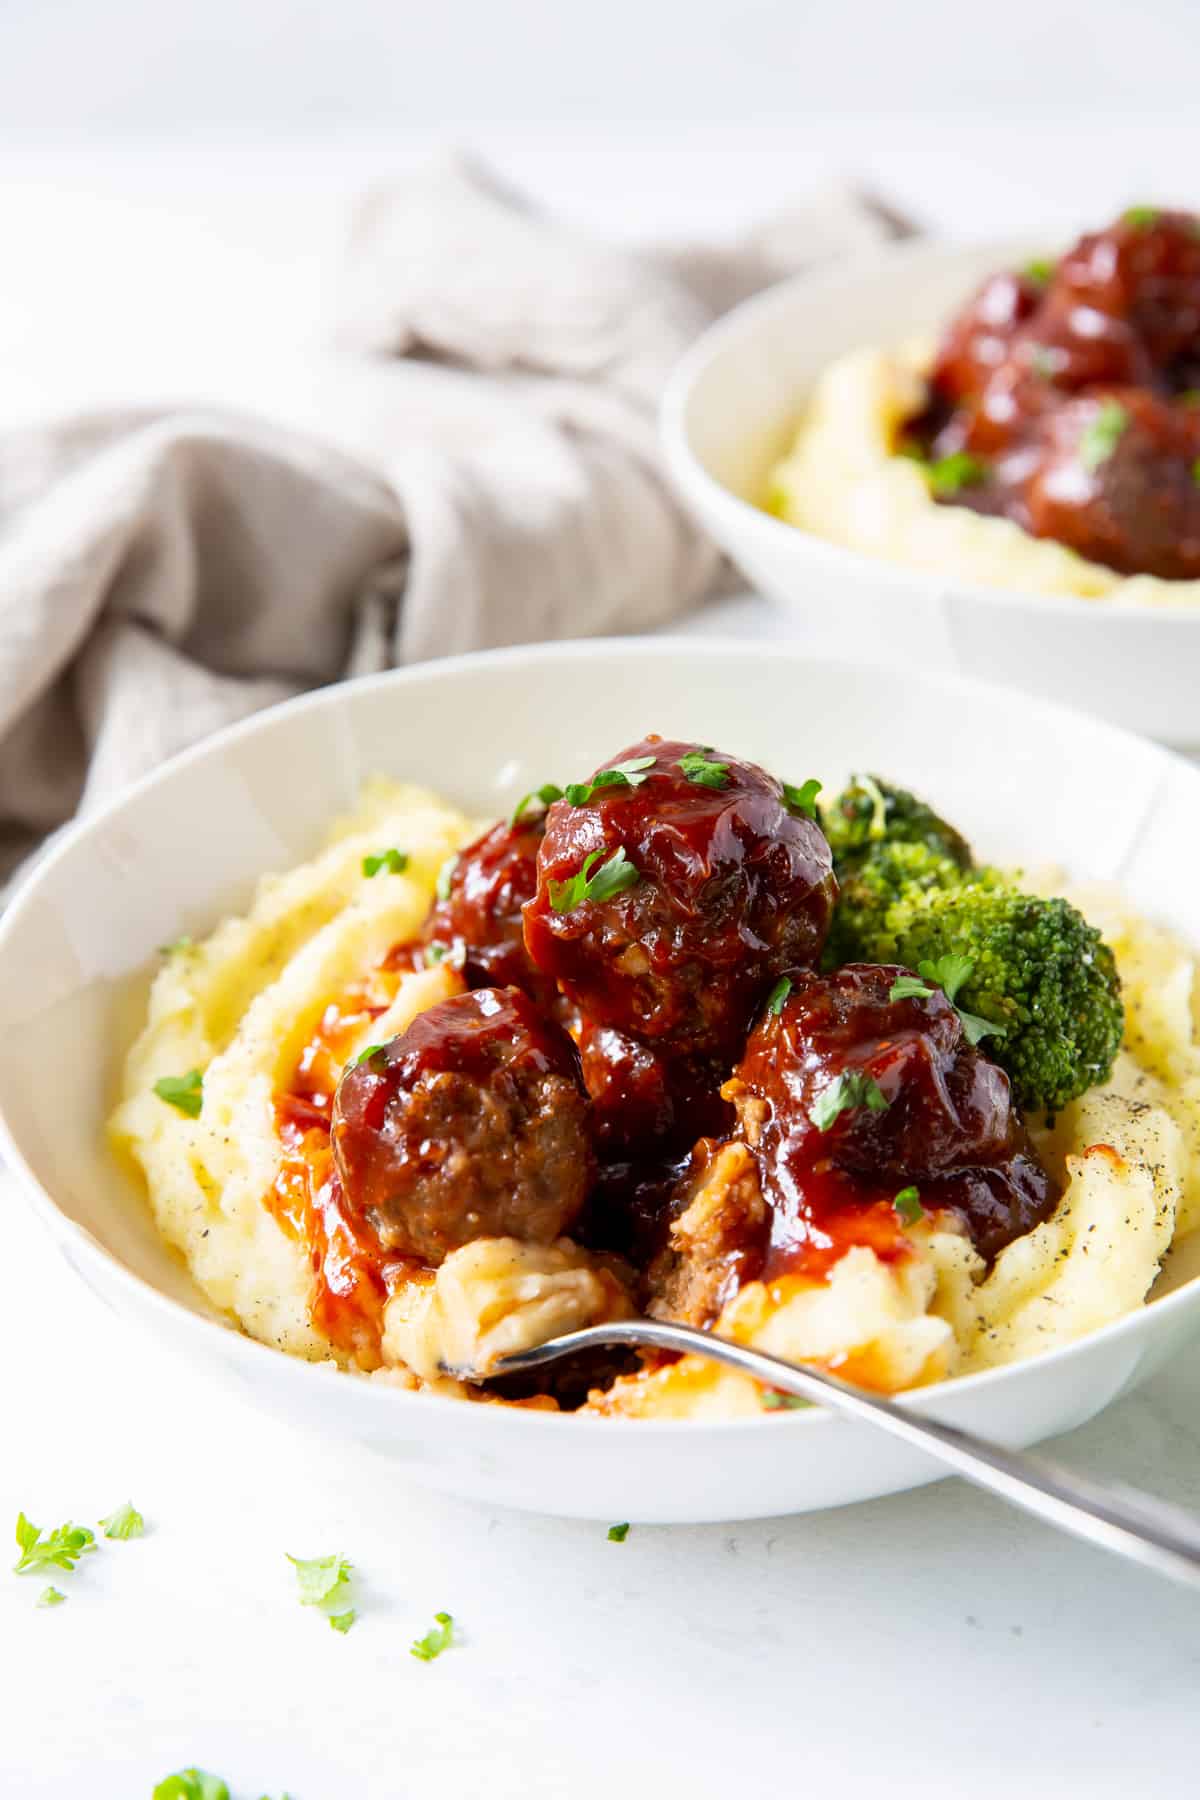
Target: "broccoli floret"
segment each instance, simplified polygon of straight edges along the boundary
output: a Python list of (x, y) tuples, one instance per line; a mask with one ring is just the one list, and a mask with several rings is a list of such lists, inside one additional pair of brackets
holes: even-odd
[(918, 797), (873, 775), (858, 775), (822, 812), (822, 825), (834, 855), (835, 870), (841, 880), (875, 848), (885, 844), (920, 844), (964, 870), (972, 866), (971, 849), (960, 833)]
[[(1065, 899), (1027, 896), (1005, 887), (996, 872), (981, 870), (956, 885), (913, 886), (872, 918), (864, 908), (852, 915), (857, 947), (851, 953), (873, 961), (893, 961), (927, 975), (925, 966), (956, 957), (966, 969), (952, 996), (957, 1007), (996, 1028), (987, 1041), (987, 1053), (1008, 1072), (1017, 1102), (1026, 1110), (1054, 1112), (1109, 1075), (1123, 1036), (1124, 1016), (1115, 958), (1098, 933)], [(851, 944), (850, 931), (843, 927), (840, 943)]]
[(896, 842), (885, 840), (876, 844), (841, 869), (839, 898), (824, 955), (824, 966), (828, 971), (848, 961), (886, 962), (895, 960), (896, 923), (892, 916), (897, 905), (908, 908), (914, 896), (960, 888), (965, 882), (990, 882), (995, 879), (993, 870), (964, 870), (952, 857), (924, 842)]

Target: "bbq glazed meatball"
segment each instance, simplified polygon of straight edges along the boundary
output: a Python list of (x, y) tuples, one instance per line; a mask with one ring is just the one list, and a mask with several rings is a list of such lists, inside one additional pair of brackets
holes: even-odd
[(537, 855), (544, 828), (544, 815), (496, 823), (448, 862), (442, 884), (443, 898), (437, 899), (423, 930), (424, 943), (461, 958), (464, 977), (470, 987), (519, 986), (544, 1005), (552, 998), (555, 985), (538, 974), (524, 946), (522, 908), (537, 890)]
[(579, 1049), (584, 1083), (590, 1101), (593, 1136), (602, 1160), (647, 1153), (658, 1157), (690, 1149), (699, 1136), (726, 1134), (732, 1122), (732, 1112), (719, 1095), (728, 1068), (706, 1059), (674, 1057), (660, 1047), (641, 1042), (607, 1026), (599, 1026), (575, 1013), (569, 1030)]
[[(962, 1218), (981, 1253), (990, 1260), (1010, 1239), (1026, 1232), (1052, 1209), (1057, 1193), (1032, 1149), (1003, 1071), (967, 1042), (961, 1018), (941, 989), (896, 966), (848, 964), (829, 976), (795, 974), (788, 997), (759, 1021), (727, 1091), (738, 1110), (741, 1135), (757, 1156), (765, 1196), (786, 1221), (820, 1223), (820, 1212), (882, 1199), (889, 1207), (897, 1191), (915, 1183), (924, 1209), (950, 1208)], [(931, 990), (891, 999), (896, 982)]]
[(596, 1026), (606, 1026), (681, 1056), (736, 1056), (753, 1010), (781, 969), (812, 965), (825, 941), (836, 893), (830, 850), (819, 828), (775, 778), (756, 766), (693, 743), (649, 737), (612, 760), (636, 778), (593, 786), (585, 804), (559, 800), (550, 807), (538, 860), (538, 892), (525, 909), (525, 943), (535, 963)]
[(1024, 488), (1026, 527), (1034, 536), (1054, 539), (1092, 560), (1126, 574), (1144, 573), (1167, 579), (1200, 579), (1200, 489), (1195, 474), (1200, 456), (1200, 411), (1179, 407), (1146, 391), (1129, 389), (1071, 400), (1054, 413), (1043, 430), (1041, 455)]
[(978, 395), (998, 367), (1005, 361), (1018, 331), (1036, 311), (1043, 295), (1039, 284), (1027, 276), (1003, 271), (987, 279), (953, 320), (940, 345), (931, 379), (934, 391), (950, 404), (960, 403)]
[(567, 1231), (582, 1207), (593, 1173), (584, 1095), (574, 1046), (559, 1028), (539, 1015), (526, 995), (511, 988), (477, 990), (445, 1000), (420, 1014), (405, 1032), (345, 1071), (334, 1099), (332, 1146), (348, 1209), (367, 1220), (386, 1250), (436, 1266), (453, 1250), (484, 1236), (508, 1236), (546, 1245)]

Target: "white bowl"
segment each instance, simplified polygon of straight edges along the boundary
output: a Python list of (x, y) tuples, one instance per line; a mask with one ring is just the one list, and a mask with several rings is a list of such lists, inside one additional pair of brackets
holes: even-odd
[[(1135, 900), (1200, 941), (1200, 846), (1182, 824), (1200, 812), (1200, 773), (1146, 742), (1046, 703), (949, 677), (865, 669), (721, 642), (645, 640), (522, 649), (448, 661), (325, 690), (265, 713), (180, 757), (68, 834), (26, 881), (0, 928), (0, 1142), (69, 1263), (98, 1294), (145, 1329), (144, 1355), (166, 1346), (312, 1433), (332, 1453), (349, 1439), (383, 1453), (416, 1481), (489, 1501), (577, 1516), (655, 1521), (721, 1520), (786, 1513), (873, 1497), (936, 1478), (938, 1466), (883, 1436), (811, 1413), (713, 1425), (567, 1418), (418, 1396), (292, 1359), (250, 1340), (216, 1319), (156, 1234), (144, 1198), (107, 1156), (101, 1137), (119, 1062), (138, 1023), (157, 944), (207, 929), (247, 900), (258, 875), (304, 859), (374, 770), (415, 778), (484, 813), (501, 813), (535, 784), (581, 772), (649, 730), (708, 741), (759, 760), (796, 782), (816, 774), (832, 785), (854, 766), (881, 768), (934, 797), (988, 855), (1060, 860), (1078, 874), (1121, 879)], [(1080, 1424), (1173, 1353), (1200, 1321), (1200, 1282), (1190, 1282), (1090, 1338), (1035, 1361), (922, 1391), (912, 1404), (1018, 1445)]]
[(1002, 590), (892, 565), (828, 542), (766, 514), (753, 502), (765, 493), (769, 471), (789, 445), (805, 400), (819, 374), (837, 356), (856, 347), (937, 334), (983, 275), (1053, 249), (1042, 242), (901, 246), (822, 275), (795, 278), (742, 305), (702, 336), (676, 369), (664, 399), (661, 424), (666, 455), (674, 482), (701, 522), (757, 586), (796, 612), (805, 649), (862, 660), (897, 661), (1000, 681), (1074, 704), (1169, 743), (1200, 746), (1200, 610), (1163, 609)]

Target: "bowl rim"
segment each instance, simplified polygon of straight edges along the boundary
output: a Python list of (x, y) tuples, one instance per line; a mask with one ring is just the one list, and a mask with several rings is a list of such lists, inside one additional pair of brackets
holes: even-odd
[[(67, 1240), (78, 1257), (102, 1266), (105, 1277), (127, 1291), (133, 1302), (166, 1317), (189, 1335), (206, 1362), (220, 1341), (228, 1355), (244, 1360), (248, 1376), (267, 1360), (279, 1379), (300, 1383), (335, 1373), (355, 1380), (359, 1393), (373, 1393), (385, 1424), (410, 1417), (392, 1409), (407, 1403), (436, 1408), (444, 1421), (453, 1413), (489, 1421), (480, 1428), (537, 1435), (597, 1430), (643, 1442), (656, 1434), (703, 1433), (738, 1436), (787, 1419), (795, 1430), (837, 1425), (835, 1416), (816, 1408), (731, 1419), (623, 1419), (503, 1406), (464, 1406), (457, 1398), (397, 1388), (321, 1362), (314, 1363), (261, 1342), (216, 1312), (197, 1312), (137, 1273), (63, 1210), (34, 1173), (11, 1126), (0, 1089), (0, 1166), (16, 1176), (16, 1186), (59, 1244)], [(274, 731), (281, 719), (355, 704), (356, 695), (524, 663), (581, 662), (598, 650), (671, 663), (688, 656), (716, 663), (755, 652), (755, 646), (733, 637), (670, 636), (612, 637), (502, 647), (388, 670), (313, 689), (256, 712), (182, 750), (64, 828), (19, 879), (0, 920), (0, 970), (17, 923), (38, 901), (48, 875), (144, 794), (172, 781), (182, 770), (225, 751), (230, 745)], [(898, 1398), (916, 1411), (937, 1411), (941, 1403), (1002, 1386), (1033, 1366), (1048, 1370), (1086, 1356), (1095, 1342), (1117, 1343), (1144, 1330), (1150, 1313), (1185, 1311), (1200, 1300), (1199, 1273), (1172, 1292), (1135, 1309), (1084, 1336), (1029, 1358), (905, 1391)], [(1167, 748), (1070, 705), (1035, 695), (1021, 696), (1027, 706), (1151, 752), (1165, 767), (1181, 769), (1189, 780), (1200, 781), (1200, 771)], [(872, 665), (809, 653), (794, 643), (773, 644), (772, 656), (833, 678), (879, 672)], [(1002, 685), (955, 673), (925, 670), (925, 680), (960, 700), (1006, 693)], [(109, 1154), (101, 1142), (95, 1154)]]
[(855, 253), (827, 268), (793, 274), (740, 302), (705, 329), (674, 364), (658, 408), (659, 435), (669, 470), (684, 499), (701, 513), (716, 512), (736, 537), (751, 537), (769, 551), (791, 550), (827, 568), (875, 575), (883, 585), (905, 592), (933, 583), (972, 603), (1025, 610), (1031, 607), (1069, 619), (1137, 619), (1149, 628), (1200, 624), (1200, 605), (1144, 605), (1129, 600), (1042, 593), (1037, 590), (993, 586), (958, 576), (942, 577), (835, 543), (772, 515), (741, 497), (710, 473), (692, 445), (688, 414), (697, 389), (716, 361), (730, 346), (754, 339), (765, 320), (801, 307), (816, 307), (840, 291), (927, 264), (951, 266), (996, 257), (996, 266), (1037, 252), (1038, 240), (1033, 236), (970, 240), (935, 238), (899, 242)]

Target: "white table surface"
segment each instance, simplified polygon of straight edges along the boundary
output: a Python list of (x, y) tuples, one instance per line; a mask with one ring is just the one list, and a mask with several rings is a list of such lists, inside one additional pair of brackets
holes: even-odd
[[(329, 1462), (320, 1446), (210, 1390), (101, 1308), (59, 1261), (10, 1186), (4, 1186), (5, 1332), (0, 1519), (94, 1520), (130, 1495), (148, 1516), (148, 1536), (87, 1558), (59, 1609), (35, 1610), (40, 1581), (0, 1575), (0, 1795), (147, 1800), (155, 1778), (189, 1761), (225, 1774), (237, 1800), (286, 1791), (297, 1800), (691, 1796), (698, 1800), (763, 1789), (837, 1797), (931, 1795), (986, 1800), (1195, 1792), (1200, 1599), (1053, 1535), (956, 1483), (839, 1512), (743, 1526), (635, 1529), (617, 1546), (596, 1526), (499, 1513), (409, 1489), (381, 1462)], [(290, 407), (289, 382), (321, 330), (318, 296), (357, 184), (413, 147), (362, 143), (253, 154), (0, 151), (0, 425), (61, 407), (170, 394)], [(681, 142), (496, 140), (500, 163), (588, 223), (626, 232), (726, 226), (827, 170), (854, 165), (933, 223), (961, 231), (997, 231), (1177, 194), (1200, 132), (1170, 119), (1003, 129), (845, 119), (812, 132), (695, 134)], [(1200, 1367), (1183, 1362), (1056, 1448), (1081, 1469), (1133, 1479), (1176, 1499), (1200, 1504)], [(360, 1622), (344, 1639), (297, 1605), (285, 1555), (343, 1551), (361, 1570)], [(407, 1649), (440, 1608), (460, 1620), (462, 1647), (425, 1667)], [(780, 628), (765, 604), (748, 598), (698, 624), (769, 635)]]

